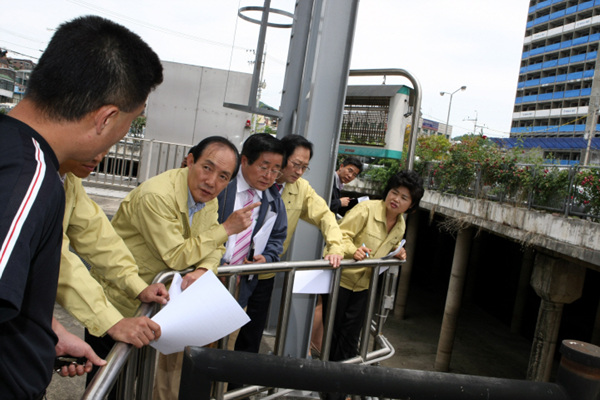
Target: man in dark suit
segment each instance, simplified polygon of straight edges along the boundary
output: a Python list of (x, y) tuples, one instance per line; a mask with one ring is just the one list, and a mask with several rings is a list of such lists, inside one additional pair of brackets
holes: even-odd
[(353, 180), (362, 172), (363, 166), (361, 161), (355, 157), (347, 157), (340, 166), (334, 175), (334, 179), (330, 206), (330, 210), (335, 214), (338, 214), (342, 216), (352, 207), (357, 204), (356, 199), (352, 199), (349, 197), (341, 197), (341, 191), (344, 185), (351, 182)]
[[(268, 134), (254, 134), (247, 139), (242, 147), (240, 172), (218, 196), (219, 206), (219, 220), (224, 221), (233, 211), (260, 201), (261, 205), (253, 210), (252, 224), (247, 230), (229, 237), (223, 262), (230, 265), (253, 263), (277, 262), (282, 251), (287, 231), (287, 217), (284, 205), (277, 188), (273, 186), (275, 180), (281, 176), (284, 154), (284, 150), (279, 140)], [(258, 353), (263, 332), (265, 325), (274, 282), (274, 274), (262, 274), (257, 277), (251, 275), (241, 276), (238, 301), (242, 307), (247, 307), (247, 314), (252, 320), (242, 327), (235, 344), (235, 350)], [(254, 253), (254, 238), (259, 231), (261, 235), (269, 235), (264, 250), (258, 248)]]

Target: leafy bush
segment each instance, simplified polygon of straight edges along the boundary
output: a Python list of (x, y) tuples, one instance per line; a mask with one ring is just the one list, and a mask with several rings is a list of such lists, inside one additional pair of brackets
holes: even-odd
[(600, 215), (600, 169), (582, 169), (577, 175), (575, 179), (574, 185), (576, 189), (575, 194), (577, 203), (582, 204), (585, 208), (589, 209), (589, 212), (597, 216)]

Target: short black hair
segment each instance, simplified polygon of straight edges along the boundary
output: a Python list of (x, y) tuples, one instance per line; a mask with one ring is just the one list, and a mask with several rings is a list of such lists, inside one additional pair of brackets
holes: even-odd
[(304, 137), (300, 135), (291, 134), (286, 136), (280, 140), (283, 146), (285, 153), (284, 158), (283, 165), (287, 165), (287, 159), (293, 154), (297, 147), (303, 147), (309, 150), (310, 154), (309, 160), (313, 158), (313, 144)]
[(219, 144), (232, 150), (235, 155), (236, 159), (236, 165), (232, 175), (230, 179), (234, 179), (237, 175), (239, 169), (240, 163), (240, 155), (237, 149), (233, 143), (225, 137), (219, 136), (211, 136), (204, 139), (196, 145), (190, 149), (188, 154), (192, 154), (195, 162), (201, 157), (206, 148), (213, 144)]
[(420, 201), (423, 196), (424, 192), (423, 179), (414, 171), (403, 170), (399, 172), (391, 177), (388, 181), (383, 194), (383, 199), (385, 199), (390, 190), (401, 187), (404, 187), (408, 189), (412, 199), (412, 203), (406, 213), (411, 213), (418, 209)]
[(348, 166), (348, 165), (352, 165), (358, 168), (360, 174), (362, 172), (363, 166), (362, 162), (357, 158), (352, 156), (348, 156), (350, 157), (345, 158), (341, 165)]
[(261, 153), (268, 152), (279, 154), (285, 157), (285, 152), (281, 141), (269, 134), (257, 133), (248, 137), (244, 143), (242, 148), (241, 155), (246, 157), (250, 165), (254, 163), (259, 158)]
[(85, 16), (76, 18), (59, 26), (31, 74), (25, 97), (29, 99), (48, 117), (55, 120), (78, 121), (89, 113), (107, 105), (113, 105), (125, 112), (131, 112), (144, 104), (151, 90), (163, 81), (162, 65), (158, 56), (140, 37), (123, 26), (98, 16)]

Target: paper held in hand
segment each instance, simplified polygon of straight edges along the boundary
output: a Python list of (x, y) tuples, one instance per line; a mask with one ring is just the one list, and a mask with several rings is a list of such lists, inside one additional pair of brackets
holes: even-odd
[(218, 340), (245, 325), (250, 319), (234, 298), (217, 278), (212, 271), (207, 271), (184, 291), (180, 291), (181, 283), (181, 276), (176, 273), (171, 286), (169, 303), (151, 319), (161, 326), (161, 337), (155, 341), (150, 345), (165, 355), (181, 351), (188, 345), (203, 346)]
[(407, 240), (403, 239), (402, 240), (396, 249), (392, 250), (390, 253), (383, 257), (381, 258), (384, 259), (389, 259), (395, 256), (403, 247), (406, 241)]

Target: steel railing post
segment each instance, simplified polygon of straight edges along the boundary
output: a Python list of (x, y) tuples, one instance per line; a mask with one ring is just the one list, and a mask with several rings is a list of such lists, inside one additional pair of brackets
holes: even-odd
[(335, 316), (335, 310), (337, 306), (337, 301), (341, 278), (341, 274), (343, 266), (341, 266), (334, 270), (331, 286), (330, 294), (327, 298), (327, 311), (325, 317), (323, 339), (321, 351), (321, 360), (325, 361), (329, 360), (331, 348), (332, 335)]

